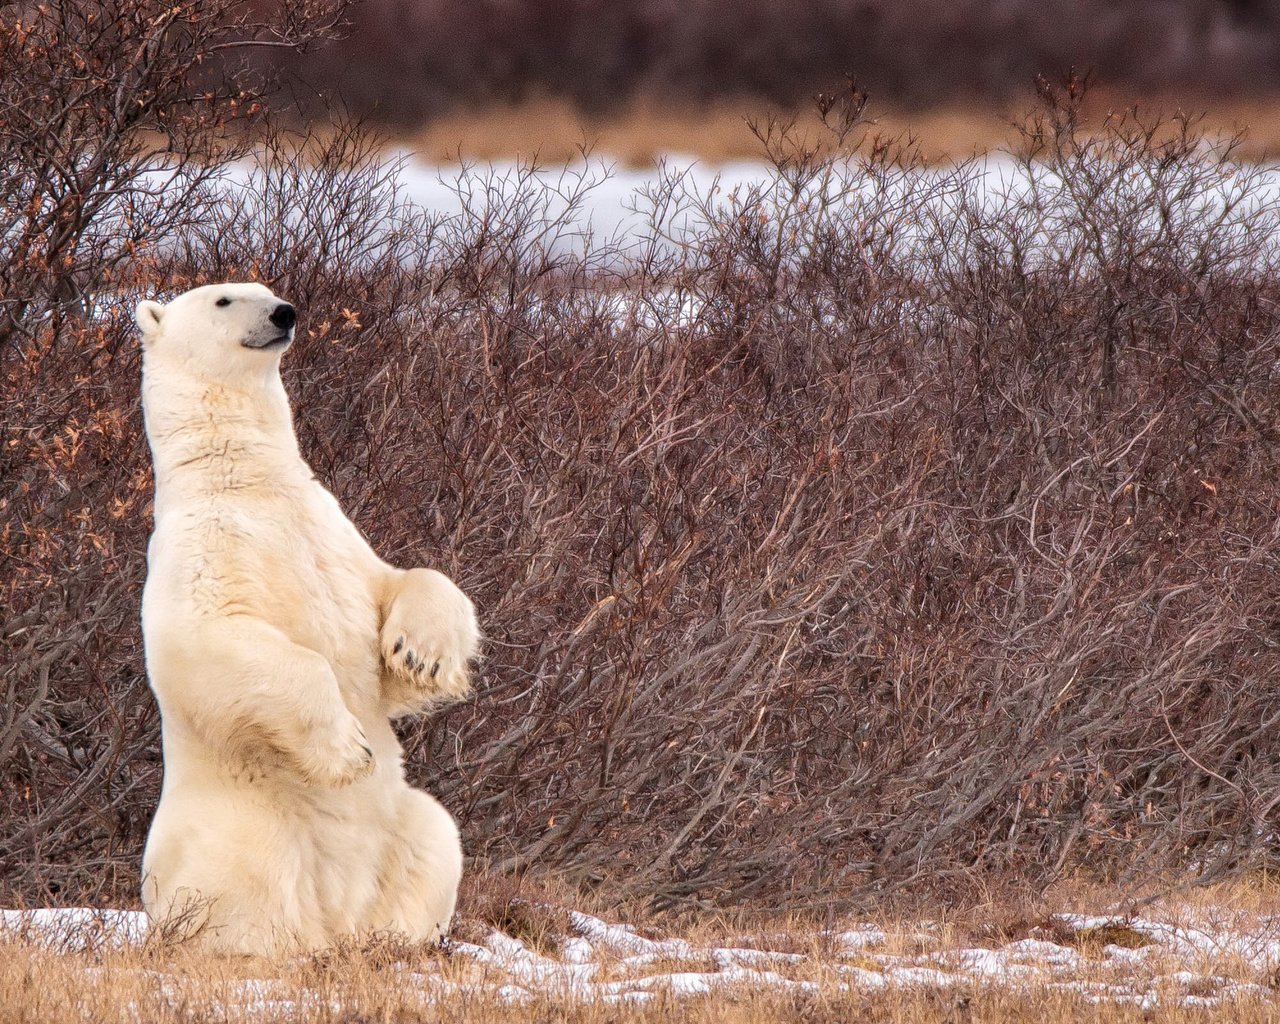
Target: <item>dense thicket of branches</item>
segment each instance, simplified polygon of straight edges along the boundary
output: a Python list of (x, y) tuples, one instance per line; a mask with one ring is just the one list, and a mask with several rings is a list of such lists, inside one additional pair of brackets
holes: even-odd
[(365, 0), (353, 13), (353, 36), (300, 63), (309, 79), (332, 86), (357, 107), (411, 126), (442, 109), (548, 93), (569, 98), (586, 111), (599, 111), (639, 97), (685, 103), (749, 96), (786, 104), (802, 102), (848, 71), (882, 98), (913, 104), (951, 104), (974, 96), (1004, 100), (1020, 95), (1035, 74), (1057, 74), (1069, 66), (1094, 66), (1107, 81), (1137, 89), (1237, 94), (1280, 87), (1280, 6), (1272, 0), (1074, 0), (1065, 4), (1035, 0), (785, 0), (529, 0)]
[[(1272, 858), (1280, 799), (1280, 540), (1274, 484), (1280, 336), (1274, 185), (1180, 123), (1149, 125), (1129, 112), (1083, 127), (1075, 82), (1027, 121), (1024, 156), (984, 176), (977, 167), (924, 171), (897, 147), (861, 143), (860, 96), (823, 103), (832, 132), (819, 152), (782, 124), (760, 126), (766, 183), (725, 194), (670, 175), (638, 199), (649, 227), (622, 245), (581, 234), (582, 179), (518, 171), (503, 180), (464, 175), (462, 214), (435, 218), (407, 204), (367, 136), (341, 124), (308, 144), (267, 130), (250, 179), (203, 154), (199, 222), (138, 214), (129, 223), (143, 254), (117, 260), (109, 281), (76, 260), (4, 279), (11, 334), (0, 352), (0, 634), (4, 695), (0, 711), (0, 868), (5, 899), (129, 899), (161, 773), (156, 714), (144, 680), (138, 621), (151, 483), (138, 406), (132, 303), (214, 279), (258, 277), (299, 306), (305, 322), (285, 367), (305, 454), (379, 550), (398, 563), (440, 565), (475, 597), (489, 641), (475, 701), (405, 730), (409, 770), (458, 814), (470, 851), (507, 870), (543, 865), (683, 901), (819, 902), (998, 877), (1035, 885), (1082, 864), (1132, 877), (1173, 868), (1210, 879)], [(19, 269), (61, 220), (4, 232), (0, 263)], [(21, 209), (37, 209), (44, 186), (11, 179)], [(107, 243), (121, 231), (110, 206), (88, 221)], [(72, 164), (92, 166), (99, 142), (87, 135)]]

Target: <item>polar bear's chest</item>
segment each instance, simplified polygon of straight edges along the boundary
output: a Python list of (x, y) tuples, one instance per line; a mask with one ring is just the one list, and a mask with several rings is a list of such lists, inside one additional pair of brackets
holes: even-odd
[(346, 519), (334, 524), (323, 510), (296, 509), (292, 523), (286, 524), (276, 542), (264, 544), (255, 554), (264, 571), (260, 577), (266, 585), (260, 599), (273, 606), (262, 613), (295, 641), (331, 658), (346, 657), (366, 647), (372, 651), (378, 628), (376, 604), (363, 569), (366, 556), (351, 543), (354, 531)]
[(157, 586), (156, 602), (185, 604), (199, 615), (243, 614), (264, 620), (295, 642), (326, 657), (341, 677), (377, 676), (378, 600), (371, 590), (369, 565), (376, 557), (330, 495), (316, 485), (312, 488), (283, 488), (268, 495), (225, 494), (209, 497), (158, 524), (149, 553), (148, 587)]

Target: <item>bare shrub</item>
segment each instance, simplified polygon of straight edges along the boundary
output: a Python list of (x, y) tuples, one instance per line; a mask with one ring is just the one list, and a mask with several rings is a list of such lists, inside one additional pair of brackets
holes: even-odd
[(1268, 178), (1234, 162), (1231, 139), (1212, 145), (1188, 120), (1150, 121), (1131, 111), (1086, 126), (1077, 80), (1045, 87), (1005, 184), (975, 164), (928, 172), (904, 146), (865, 138), (860, 92), (821, 101), (830, 137), (807, 141), (785, 122), (757, 126), (769, 172), (763, 184), (726, 194), (669, 174), (636, 200), (650, 224), (638, 239), (594, 238), (580, 213), (592, 176), (520, 169), (504, 180), (470, 170), (458, 182), (464, 213), (434, 218), (411, 206), (358, 125), (310, 139), (267, 134), (245, 188), (214, 181), (200, 228), (166, 232), (119, 299), (70, 334), (46, 321), (4, 355), (5, 677), (8, 690), (0, 749), (7, 784), (0, 849), (8, 891), (45, 900), (50, 885), (128, 895), (159, 773), (155, 713), (143, 686), (136, 621), (148, 482), (134, 395), (136, 364), (124, 300), (218, 278), (262, 277), (299, 304), (307, 319), (286, 371), (306, 455), (380, 550), (397, 562), (438, 564), (476, 598), (489, 642), (482, 684), (473, 703), (404, 727), (411, 773), (459, 815), (470, 852), (500, 872), (553, 868), (573, 882), (650, 893), (660, 905), (854, 903), (887, 893), (968, 892), (994, 877), (1019, 877), (1030, 889), (1082, 864), (1127, 879), (1178, 869), (1205, 881), (1271, 861), (1278, 797), (1275, 613), (1280, 604), (1274, 503), (1278, 213)]
[[(339, 0), (308, 0), (279, 9), (235, 2), (161, 3), (150, 0), (71, 0), (58, 4), (6, 4), (0, 23), (0, 373), (4, 381), (4, 418), (0, 453), (3, 620), (3, 709), (0, 713), (0, 763), (5, 764), (4, 831), (0, 854), (6, 876), (41, 894), (46, 887), (96, 890), (115, 887), (117, 837), (133, 848), (150, 812), (137, 787), (153, 785), (159, 770), (153, 709), (142, 678), (136, 620), (150, 490), (136, 401), (137, 356), (126, 314), (115, 303), (169, 272), (167, 248), (184, 232), (208, 221), (219, 200), (218, 177), (251, 148), (251, 132), (265, 118), (260, 96), (271, 80), (242, 58), (255, 47), (302, 47), (334, 31), (345, 5)], [(51, 836), (70, 872), (46, 875)]]
[(346, 6), (344, 0), (308, 0), (267, 10), (233, 0), (164, 4), (142, 0), (75, 0), (56, 4), (7, 4), (0, 32), (0, 228), (6, 259), (0, 262), (0, 347), (30, 334), (46, 315), (55, 317), (55, 334), (66, 314), (88, 315), (98, 293), (115, 285), (121, 266), (132, 264), (165, 237), (202, 223), (208, 206), (207, 184), (220, 167), (249, 151), (252, 130), (263, 118), (262, 96), (271, 79), (245, 65), (241, 55), (255, 48), (301, 49), (334, 31)]

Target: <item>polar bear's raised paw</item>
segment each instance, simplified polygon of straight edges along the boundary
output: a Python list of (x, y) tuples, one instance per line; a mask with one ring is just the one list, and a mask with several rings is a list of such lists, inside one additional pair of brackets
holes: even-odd
[(479, 637), (474, 610), (469, 599), (444, 575), (433, 570), (414, 569), (405, 574), (390, 604), (381, 636), (383, 662), (396, 685), (414, 696), (415, 702), (436, 706), (464, 699), (470, 692), (468, 663), (476, 654)]

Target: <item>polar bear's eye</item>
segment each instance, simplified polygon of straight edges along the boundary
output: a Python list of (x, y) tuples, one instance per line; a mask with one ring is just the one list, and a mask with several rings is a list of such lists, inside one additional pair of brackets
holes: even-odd
[(215, 305), (219, 307), (225, 307), (230, 305), (232, 300), (226, 297), (222, 297), (216, 301)]

